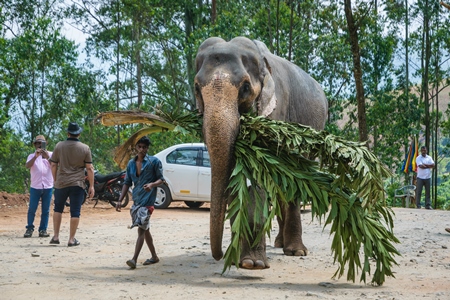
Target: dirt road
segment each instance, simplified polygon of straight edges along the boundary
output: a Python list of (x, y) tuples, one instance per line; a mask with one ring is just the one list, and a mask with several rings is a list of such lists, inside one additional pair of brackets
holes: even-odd
[[(383, 286), (375, 287), (358, 282), (348, 282), (343, 278), (336, 280), (330, 279), (338, 267), (333, 264), (330, 248), (331, 242), (328, 228), (323, 229), (317, 220), (312, 220), (309, 211), (303, 213), (304, 242), (310, 251), (308, 257), (288, 257), (283, 255), (281, 250), (272, 247), (276, 233), (274, 229), (267, 251), (272, 268), (260, 271), (251, 271), (233, 268), (222, 275), (223, 261), (216, 261), (210, 256), (209, 239), (209, 207), (193, 210), (181, 204), (164, 210), (156, 210), (151, 220), (153, 234), (160, 263), (144, 267), (141, 262), (150, 257), (148, 249), (144, 247), (135, 270), (130, 270), (124, 262), (132, 256), (136, 235), (136, 229), (127, 229), (130, 223), (129, 208), (117, 213), (108, 203), (103, 203), (94, 208), (92, 203), (84, 204), (77, 238), (82, 244), (76, 247), (67, 248), (69, 213), (64, 213), (61, 234), (62, 245), (49, 246), (49, 238), (39, 238), (36, 233), (29, 239), (23, 238), (27, 209), (26, 205), (10, 206), (0, 200), (0, 299), (238, 299), (439, 299), (450, 300), (450, 235), (443, 230), (450, 225), (450, 212), (396, 208), (395, 233), (402, 243), (397, 246), (403, 256), (397, 258), (398, 266), (394, 267), (396, 278), (388, 278)], [(227, 223), (224, 239), (224, 251), (230, 240), (229, 227)], [(52, 220), (48, 231), (52, 233)]]

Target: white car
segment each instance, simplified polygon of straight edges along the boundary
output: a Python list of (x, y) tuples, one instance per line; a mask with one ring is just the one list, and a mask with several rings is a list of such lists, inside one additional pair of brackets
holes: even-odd
[(189, 143), (185, 144), (180, 144), (172, 146), (154, 155), (162, 162), (163, 174), (167, 184), (164, 184), (158, 187), (155, 208), (167, 208), (172, 201), (183, 201), (191, 208), (198, 208), (205, 202), (210, 202), (211, 184), (211, 172), (209, 155), (205, 144), (201, 143)]

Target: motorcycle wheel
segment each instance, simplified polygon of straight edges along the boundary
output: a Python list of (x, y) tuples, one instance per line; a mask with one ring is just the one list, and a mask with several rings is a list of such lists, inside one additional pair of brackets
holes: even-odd
[[(110, 188), (112, 189), (115, 196), (116, 196), (115, 200), (109, 200), (109, 203), (112, 205), (110, 206), (116, 207), (117, 203), (117, 201), (121, 193), (122, 189), (122, 185), (116, 184), (115, 184)], [(121, 207), (123, 208), (127, 206), (129, 202), (130, 194), (128, 191), (127, 193), (123, 200), (122, 199)]]

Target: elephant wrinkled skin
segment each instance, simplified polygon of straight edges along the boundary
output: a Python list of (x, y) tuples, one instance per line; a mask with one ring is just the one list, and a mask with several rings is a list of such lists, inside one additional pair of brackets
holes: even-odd
[[(300, 68), (284, 59), (270, 53), (264, 43), (243, 37), (237, 37), (228, 42), (220, 38), (213, 37), (204, 41), (199, 48), (196, 59), (195, 89), (198, 109), (203, 115), (203, 134), (210, 154), (211, 170), (211, 200), (210, 231), (212, 255), (217, 261), (223, 257), (222, 242), (226, 209), (231, 197), (227, 191), (230, 175), (235, 164), (233, 154), (234, 146), (239, 130), (239, 119), (241, 114), (253, 111), (272, 119), (308, 125), (318, 130), (324, 129), (328, 107), (325, 95), (318, 83)], [(275, 241), (275, 247), (282, 247), (285, 255), (307, 256), (307, 250), (302, 241), (302, 231), (299, 205), (283, 205), (282, 219), (278, 218), (279, 232)], [(253, 247), (246, 241), (241, 241), (241, 250), (240, 267), (250, 269), (263, 269), (269, 267), (265, 249), (265, 237), (259, 244)]]

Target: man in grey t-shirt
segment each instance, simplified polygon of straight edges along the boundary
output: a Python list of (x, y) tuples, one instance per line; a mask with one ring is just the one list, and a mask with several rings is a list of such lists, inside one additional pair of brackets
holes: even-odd
[(62, 216), (67, 198), (70, 198), (70, 213), (71, 217), (70, 224), (70, 234), (68, 243), (68, 247), (77, 246), (81, 243), (75, 237), (76, 232), (79, 222), (81, 208), (85, 195), (85, 169), (87, 173), (89, 182), (89, 191), (88, 193), (90, 198), (94, 197), (94, 172), (92, 162), (92, 156), (89, 146), (80, 142), (79, 139), (82, 129), (77, 123), (69, 123), (67, 131), (67, 140), (58, 143), (54, 149), (50, 162), (52, 163), (52, 173), (54, 180), (54, 210), (53, 217), (54, 235), (49, 244), (60, 244), (59, 234)]

